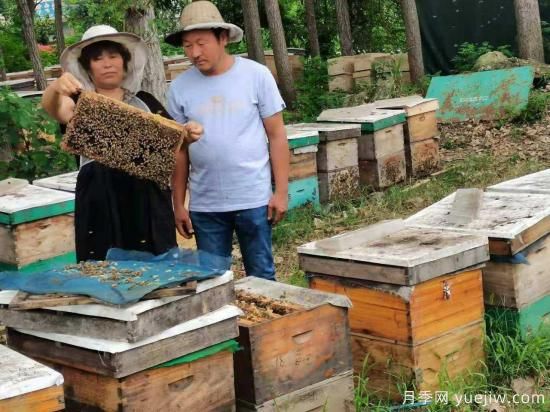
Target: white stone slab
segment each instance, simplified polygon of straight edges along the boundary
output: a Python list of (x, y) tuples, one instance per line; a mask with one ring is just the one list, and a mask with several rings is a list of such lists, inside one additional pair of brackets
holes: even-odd
[(7, 399), (63, 384), (63, 377), (60, 373), (37, 362), (5, 346), (0, 345), (0, 400)]

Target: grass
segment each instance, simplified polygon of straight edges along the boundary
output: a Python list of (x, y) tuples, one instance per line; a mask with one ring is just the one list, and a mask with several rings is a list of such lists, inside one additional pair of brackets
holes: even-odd
[[(383, 220), (406, 217), (438, 201), (459, 188), (472, 187), (484, 188), (502, 181), (544, 169), (550, 165), (534, 160), (522, 160), (516, 156), (509, 158), (498, 158), (488, 155), (478, 155), (448, 164), (442, 173), (424, 180), (412, 181), (391, 188), (384, 192), (374, 192), (366, 190), (358, 198), (342, 200), (320, 208), (306, 207), (291, 211), (285, 220), (276, 227), (273, 235), (274, 251), (279, 279), (285, 282), (301, 286), (307, 286), (307, 280), (298, 265), (296, 247), (309, 241), (323, 238)], [(483, 394), (496, 394), (512, 397), (514, 393), (510, 387), (514, 378), (531, 377), (536, 381), (535, 393), (546, 395), (546, 404), (509, 405), (506, 411), (520, 412), (527, 411), (550, 412), (550, 334), (541, 334), (524, 340), (511, 326), (509, 320), (492, 313), (486, 315), (487, 334), (486, 345), (487, 363), (483, 366), (482, 371), (463, 378), (451, 379), (443, 373), (440, 377), (441, 390), (448, 391), (450, 400), (463, 400), (461, 405), (439, 403), (413, 409), (398, 409), (406, 405), (396, 405), (377, 398), (367, 390), (368, 373), (358, 376), (355, 403), (357, 411), (370, 411), (375, 412), (405, 410), (420, 410), (432, 412), (491, 411), (475, 404), (466, 404), (464, 396)], [(403, 384), (398, 386), (401, 392), (412, 389)], [(497, 412), (505, 409), (493, 409)]]

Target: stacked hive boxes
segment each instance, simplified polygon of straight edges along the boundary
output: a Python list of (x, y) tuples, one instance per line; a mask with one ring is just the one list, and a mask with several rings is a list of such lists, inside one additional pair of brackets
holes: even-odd
[(360, 124), (362, 134), (359, 139), (358, 154), (360, 181), (361, 185), (370, 186), (376, 189), (386, 188), (404, 180), (406, 176), (403, 125), (405, 121), (404, 111), (375, 109), (374, 105), (367, 104), (348, 108), (324, 110), (319, 117), (317, 121), (337, 123), (353, 123)]
[(341, 296), (315, 291), (256, 278), (245, 278), (236, 282), (237, 300), (245, 314), (239, 321), (239, 343), (243, 350), (236, 353), (235, 358), (236, 391), (239, 411), (274, 411), (289, 412), (323, 410), (349, 412), (353, 411), (353, 380), (348, 318), (349, 300)]
[(289, 193), (289, 210), (310, 203), (314, 205), (319, 205), (319, 187), (317, 175), (317, 163), (316, 159), (317, 155), (319, 139), (319, 133), (314, 130), (301, 130), (295, 129), (293, 125), (288, 125), (286, 129), (289, 144), (290, 154)]
[(486, 305), (499, 307), (501, 312), (504, 308), (510, 308), (519, 322), (519, 326), (523, 335), (538, 331), (548, 320), (550, 313), (550, 278), (548, 274), (548, 253), (550, 242), (550, 195), (540, 194), (498, 192), (487, 192), (482, 195), (477, 213), (473, 213), (469, 221), (458, 222), (452, 219), (454, 202), (456, 194), (451, 195), (408, 219), (407, 223), (413, 226), (457, 231), (489, 237), (491, 260), (483, 271), (483, 284)]
[(237, 318), (241, 313), (239, 309), (229, 304), (234, 302), (234, 287), (232, 273), (228, 272), (220, 277), (198, 282), (196, 292), (188, 295), (146, 300), (123, 306), (111, 306), (96, 304), (47, 307), (36, 310), (14, 310), (9, 307), (18, 298), (15, 291), (0, 291), (0, 318), (8, 327), (8, 346), (60, 371), (64, 377), (65, 394), (67, 410), (77, 411), (90, 409), (106, 411), (153, 410), (234, 410), (235, 401), (233, 371), (233, 352), (236, 348), (236, 342), (231, 340), (238, 336)]
[(37, 411), (50, 412), (64, 410), (63, 381), (62, 375), (55, 371), (0, 344), (0, 411)]
[(56, 264), (75, 263), (73, 218), (74, 206), (74, 194), (29, 185), (24, 185), (18, 189), (0, 196), (0, 270), (16, 271), (23, 273), (46, 269)]
[(439, 378), (446, 374), (452, 377), (478, 369), (484, 357), (483, 342), (483, 295), (480, 265), (489, 259), (487, 239), (485, 237), (438, 230), (407, 228), (402, 221), (389, 221), (331, 238), (304, 245), (298, 249), (301, 268), (308, 274), (311, 288), (346, 295), (351, 299), (350, 321), (355, 372), (365, 377), (367, 388), (382, 397), (398, 398), (400, 384), (411, 390), (433, 390), (438, 388)]
[(407, 119), (404, 129), (407, 175), (411, 177), (419, 177), (427, 175), (439, 169), (440, 160), (439, 151), (439, 134), (437, 125), (436, 112), (439, 107), (439, 103), (437, 99), (425, 99), (420, 96), (411, 96), (402, 98), (383, 100), (375, 102), (376, 107), (382, 109), (400, 109), (405, 111)]
[(353, 124), (306, 123), (292, 125), (293, 129), (305, 132), (318, 132), (320, 141), (317, 153), (317, 173), (319, 181), (319, 192), (320, 202), (325, 203), (340, 198), (353, 196), (358, 194), (359, 188), (358, 145), (358, 139), (362, 133), (359, 125)]

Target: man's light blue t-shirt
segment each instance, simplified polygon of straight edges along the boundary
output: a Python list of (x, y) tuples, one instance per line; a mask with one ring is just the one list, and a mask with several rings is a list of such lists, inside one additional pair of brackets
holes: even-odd
[(194, 120), (204, 126), (204, 134), (200, 140), (189, 146), (190, 166), (190, 210), (197, 212), (224, 212), (255, 208), (267, 205), (272, 194), (270, 164), (266, 133), (262, 120), (284, 110), (285, 105), (271, 72), (264, 66), (248, 59), (236, 57), (233, 66), (225, 73), (215, 76), (204, 76), (195, 66), (176, 78), (171, 84), (168, 97), (168, 111), (175, 120), (182, 123)]

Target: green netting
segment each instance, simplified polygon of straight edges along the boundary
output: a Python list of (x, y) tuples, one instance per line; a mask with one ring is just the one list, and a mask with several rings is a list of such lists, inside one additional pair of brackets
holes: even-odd
[(230, 340), (209, 347), (175, 359), (164, 363), (157, 366), (155, 368), (165, 367), (169, 367), (183, 364), (192, 362), (218, 353), (224, 351), (229, 351), (233, 353), (241, 349), (240, 348), (238, 342), (234, 340)]

